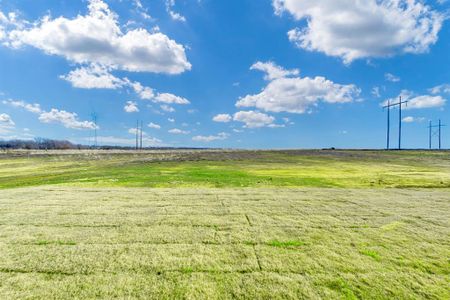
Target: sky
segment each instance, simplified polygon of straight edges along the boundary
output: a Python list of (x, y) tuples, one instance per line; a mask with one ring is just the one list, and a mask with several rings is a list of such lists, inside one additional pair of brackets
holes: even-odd
[[(33, 139), (39, 137), (70, 140), (75, 143), (91, 145), (96, 130), (99, 145), (134, 146), (136, 121), (143, 122), (143, 143), (145, 147), (210, 147), (275, 149), (284, 148), (384, 148), (386, 144), (387, 111), (382, 106), (388, 102), (408, 101), (402, 108), (402, 147), (407, 148), (428, 148), (428, 124), (450, 124), (448, 101), (450, 97), (450, 1), (444, 0), (189, 0), (0, 0), (0, 139)], [(399, 112), (395, 106), (391, 111), (391, 147), (397, 147)], [(442, 146), (450, 149), (450, 127), (442, 127)], [(437, 147), (437, 137), (433, 137), (433, 147)]]

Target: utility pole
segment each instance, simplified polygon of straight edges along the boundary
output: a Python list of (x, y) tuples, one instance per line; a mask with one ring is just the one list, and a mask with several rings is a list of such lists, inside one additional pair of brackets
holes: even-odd
[(441, 128), (447, 126), (441, 123), (441, 119), (439, 119), (439, 126), (438, 124), (439, 130), (439, 150), (441, 150)]
[(92, 120), (94, 124), (94, 148), (97, 148), (98, 144), (97, 141), (97, 118), (98, 118), (96, 113), (94, 111), (91, 116), (92, 118)]
[(428, 125), (429, 129), (429, 150), (431, 150), (432, 146), (432, 129), (433, 127), (431, 119), (429, 122), (429, 127)]
[(389, 150), (390, 146), (390, 115), (390, 99), (388, 99), (387, 112), (387, 150)]
[(398, 105), (399, 107), (399, 133), (398, 148), (400, 151), (401, 147), (401, 134), (402, 129), (401, 125), (402, 121), (402, 114), (401, 110), (403, 102), (407, 105), (408, 101), (402, 101), (401, 96), (399, 97), (399, 101), (400, 102), (391, 104), (389, 99), (387, 105), (383, 106), (383, 108), (387, 108), (387, 150), (390, 150), (389, 146), (390, 140), (389, 142), (390, 136), (390, 108)]
[(402, 127), (401, 129), (402, 121), (402, 106), (401, 95), (399, 98), (399, 126), (398, 143), (398, 149), (401, 150), (401, 141)]
[(141, 121), (140, 134), (140, 148), (142, 151), (143, 147), (143, 121)]
[[(429, 127), (428, 125), (429, 131), (429, 148), (431, 151), (432, 147), (432, 137), (438, 135), (438, 149), (441, 150), (441, 141), (442, 143), (441, 136), (442, 127), (447, 126), (443, 124), (442, 123), (440, 119), (439, 120), (438, 125), (432, 125), (432, 121), (429, 121)], [(438, 130), (438, 131), (433, 132), (433, 128), (436, 128), (437, 126)]]
[(139, 121), (137, 121), (136, 130), (136, 150), (138, 150), (138, 145), (139, 129)]

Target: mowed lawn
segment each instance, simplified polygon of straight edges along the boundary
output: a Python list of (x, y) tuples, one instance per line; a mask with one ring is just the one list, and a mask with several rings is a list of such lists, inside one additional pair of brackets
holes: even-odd
[(187, 151), (132, 154), (74, 154), (4, 155), (0, 162), (0, 299), (126, 298), (199, 299), (310, 299), (449, 299), (450, 267), (450, 160), (448, 152), (315, 152), (191, 152)]

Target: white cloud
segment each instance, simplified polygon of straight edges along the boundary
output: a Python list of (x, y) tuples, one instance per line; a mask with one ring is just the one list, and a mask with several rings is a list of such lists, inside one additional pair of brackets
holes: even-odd
[(172, 134), (181, 134), (185, 135), (191, 133), (188, 131), (183, 130), (175, 128), (174, 129), (170, 129), (168, 132)]
[(280, 78), (299, 75), (300, 71), (298, 69), (288, 70), (285, 69), (281, 67), (270, 61), (268, 62), (262, 62), (258, 61), (249, 68), (252, 70), (258, 70), (263, 72), (266, 73), (264, 79), (269, 81)]
[(175, 112), (175, 109), (172, 107), (168, 105), (164, 104), (165, 105), (160, 105), (161, 110), (166, 111), (164, 112), (168, 112), (170, 113)]
[(146, 9), (140, 0), (134, 0), (133, 3), (134, 4), (136, 8), (136, 12), (144, 19), (146, 20), (150, 20), (153, 18), (149, 15), (147, 7)]
[(273, 4), (276, 14), (280, 15), (284, 12), (289, 12), (297, 21), (306, 20), (306, 27), (293, 29), (288, 32), (288, 38), (300, 48), (310, 51), (318, 51), (330, 56), (339, 57), (343, 59), (345, 63), (350, 63), (354, 60), (363, 58), (391, 56), (400, 53), (425, 53), (438, 39), (438, 34), (445, 18), (443, 14), (434, 11), (422, 1), (409, 0), (273, 0)]
[(127, 101), (125, 106), (124, 107), (124, 111), (128, 113), (140, 112), (139, 111), (139, 109), (137, 103), (132, 101)]
[(34, 113), (38, 114), (43, 112), (39, 104), (35, 103), (34, 104), (30, 104), (20, 100), (5, 100), (1, 102), (4, 104), (10, 105), (14, 107), (23, 108), (28, 111)]
[[(404, 109), (415, 109), (436, 108), (443, 107), (447, 101), (442, 96), (422, 95), (416, 95), (412, 92), (407, 90), (403, 90), (398, 97), (389, 99), (390, 103), (397, 103), (400, 95), (403, 101), (407, 101), (409, 102), (401, 107)], [(383, 105), (387, 105), (388, 99), (381, 104)]]
[(446, 102), (446, 100), (440, 96), (421, 95), (423, 96), (419, 96), (410, 98), (406, 98), (405, 100), (408, 100), (407, 109), (412, 109), (431, 108), (435, 108), (444, 106)]
[(3, 101), (3, 105), (4, 104), (10, 105), (14, 107), (22, 108), (32, 113), (39, 115), (39, 120), (43, 123), (61, 123), (64, 127), (72, 129), (92, 129), (99, 128), (94, 122), (88, 121), (79, 121), (76, 113), (69, 112), (53, 108), (48, 112), (41, 109), (40, 105), (36, 103), (34, 104), (30, 104), (20, 100), (9, 100)]
[(402, 120), (402, 122), (406, 123), (410, 123), (414, 122), (414, 117), (408, 116), (406, 118), (405, 116)]
[(450, 84), (442, 84), (429, 89), (429, 92), (434, 95), (443, 93), (448, 94), (450, 94)]
[[(139, 130), (136, 128), (129, 128), (128, 131), (129, 134), (136, 135), (136, 133), (140, 134), (140, 130)], [(143, 135), (145, 135), (145, 132), (142, 132)]]
[(213, 121), (217, 122), (221, 122), (226, 123), (231, 121), (232, 119), (231, 115), (227, 114), (219, 114), (213, 117)]
[(378, 87), (373, 87), (371, 91), (371, 93), (373, 96), (378, 98), (381, 97), (380, 90), (380, 88)]
[(172, 118), (168, 118), (168, 121), (172, 123), (176, 122), (174, 121), (176, 120)]
[(0, 127), (11, 127), (15, 126), (15, 124), (11, 117), (7, 114), (4, 113), (0, 114)]
[(147, 126), (150, 128), (157, 129), (161, 129), (161, 126), (157, 124), (151, 122), (151, 124), (150, 122)]
[(401, 79), (398, 77), (390, 73), (385, 73), (385, 80), (392, 82), (399, 82)]
[(275, 118), (266, 114), (254, 111), (240, 111), (236, 113), (235, 113), (232, 120), (245, 123), (244, 127), (249, 128), (256, 128), (275, 125), (273, 124)]
[(160, 93), (155, 97), (154, 102), (157, 102), (169, 104), (189, 104), (190, 102), (185, 98), (181, 97), (168, 93)]
[(402, 119), (402, 122), (407, 123), (411, 123), (416, 122), (420, 123), (425, 121), (426, 119), (423, 117), (417, 117), (407, 116)]
[(19, 28), (9, 31), (7, 40), (10, 46), (15, 48), (28, 45), (38, 48), (48, 54), (62, 56), (75, 63), (95, 63), (117, 69), (136, 72), (146, 72), (178, 74), (191, 69), (191, 65), (187, 60), (184, 47), (160, 32), (149, 32), (142, 28), (122, 32), (117, 15), (109, 9), (108, 5), (101, 0), (89, 0), (88, 15), (79, 15), (71, 20), (62, 16), (54, 19), (49, 16), (44, 17), (27, 28)]
[[(11, 29), (24, 28), (24, 26), (29, 25), (29, 23), (25, 21), (18, 18), (18, 14), (15, 12), (9, 12), (9, 13), (5, 15), (1, 10), (0, 12), (0, 41), (6, 39), (8, 35), (8, 31)], [(7, 42), (4, 43), (8, 44)]]
[(146, 100), (151, 100), (155, 97), (154, 92), (152, 88), (143, 86), (141, 83), (137, 82), (133, 82), (125, 78), (124, 80), (135, 92), (141, 99)]
[(267, 127), (272, 128), (284, 128), (287, 126), (284, 124), (270, 124), (268, 125), (267, 126)]
[(112, 75), (106, 67), (96, 64), (91, 64), (90, 66), (78, 68), (72, 71), (67, 75), (60, 76), (60, 78), (65, 80), (71, 83), (73, 87), (87, 89), (114, 89), (121, 88), (125, 83), (124, 81)]
[[(183, 97), (178, 96), (170, 93), (159, 93), (155, 94), (154, 90), (150, 87), (142, 86), (142, 84), (138, 82), (132, 82), (125, 78), (126, 83), (131, 86), (141, 99), (146, 100), (150, 100), (156, 103), (174, 104), (185, 105), (190, 104), (190, 101)], [(166, 105), (163, 107), (167, 108), (170, 107)]]
[(216, 135), (203, 136), (201, 135), (194, 136), (192, 139), (193, 141), (202, 142), (210, 142), (218, 140), (224, 140), (228, 138), (229, 136), (230, 135), (224, 132), (222, 132)]
[(95, 88), (100, 89), (116, 89), (125, 87), (129, 87), (143, 100), (148, 100), (159, 103), (182, 104), (190, 104), (190, 102), (185, 98), (168, 93), (159, 93), (155, 94), (155, 91), (151, 88), (143, 85), (139, 82), (130, 80), (127, 78), (118, 78), (111, 74), (109, 68), (96, 64), (91, 64), (91, 65), (78, 68), (67, 75), (65, 75), (59, 77), (71, 83), (73, 87), (87, 89), (91, 89)]
[(186, 18), (182, 15), (176, 12), (174, 12), (172, 8), (175, 6), (175, 0), (166, 0), (166, 10), (170, 16), (173, 20), (178, 21), (185, 22), (186, 20)]
[(62, 110), (52, 108), (49, 112), (42, 112), (39, 116), (39, 120), (44, 123), (61, 123), (64, 127), (72, 129), (95, 129), (96, 125), (90, 121), (79, 121), (76, 113), (73, 113)]
[[(317, 105), (319, 101), (323, 101), (327, 103), (340, 103), (351, 102), (360, 94), (360, 90), (353, 84), (345, 85), (337, 84), (320, 76), (312, 78), (308, 77), (282, 77), (276, 78), (269, 82), (265, 88), (258, 94), (250, 95), (240, 98), (236, 104), (237, 107), (254, 107), (271, 112), (288, 112), (301, 114), (307, 112), (312, 107)], [(271, 75), (267, 74), (266, 78), (274, 77), (274, 73)], [(281, 73), (277, 72), (278, 76)]]

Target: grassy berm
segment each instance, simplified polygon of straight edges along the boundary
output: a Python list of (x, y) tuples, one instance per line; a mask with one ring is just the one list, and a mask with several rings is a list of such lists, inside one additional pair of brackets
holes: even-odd
[(330, 299), (450, 299), (450, 152), (316, 151), (147, 151), (142, 153), (113, 151), (105, 152), (35, 152), (15, 151), (0, 154), (0, 299)]

